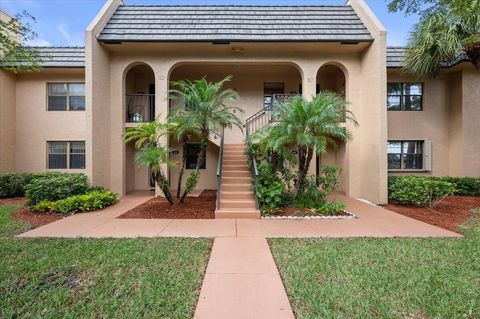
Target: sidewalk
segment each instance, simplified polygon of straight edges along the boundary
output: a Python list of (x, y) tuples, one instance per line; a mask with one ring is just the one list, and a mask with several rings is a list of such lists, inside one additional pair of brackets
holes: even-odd
[(426, 237), (462, 237), (459, 234), (433, 226), (358, 200), (340, 194), (334, 195), (345, 202), (348, 210), (357, 215), (358, 219), (328, 220), (272, 220), (250, 219), (198, 219), (194, 220), (180, 219), (116, 219), (119, 215), (151, 198), (150, 193), (134, 193), (123, 197), (119, 203), (99, 212), (78, 214), (35, 229), (22, 234), (17, 237), (90, 237), (94, 238), (109, 237), (123, 238), (128, 237), (281, 237)]

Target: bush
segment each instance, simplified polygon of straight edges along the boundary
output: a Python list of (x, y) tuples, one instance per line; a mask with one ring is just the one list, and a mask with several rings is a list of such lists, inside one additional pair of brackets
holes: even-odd
[(455, 195), (472, 196), (480, 196), (480, 179), (471, 177), (442, 177), (441, 179), (448, 182), (452, 183), (456, 188)]
[(55, 201), (64, 199), (70, 196), (85, 193), (88, 189), (87, 179), (86, 175), (82, 174), (56, 173), (45, 178), (35, 178), (26, 186), (25, 195), (27, 198), (27, 204), (31, 206), (35, 205), (44, 200)]
[(20, 197), (25, 195), (25, 189), (27, 185), (31, 183), (33, 179), (46, 178), (57, 175), (62, 174), (55, 172), (50, 172), (48, 173), (8, 173), (0, 174), (0, 198), (13, 197)]
[(447, 196), (455, 193), (456, 189), (454, 184), (439, 178), (410, 176), (397, 176), (393, 177), (389, 177), (389, 183), (388, 187), (389, 193), (389, 198), (399, 203), (424, 207), (434, 207), (443, 199)]
[(274, 176), (271, 172), (272, 169), (270, 164), (265, 162), (258, 165), (258, 183), (257, 196), (259, 207), (262, 212), (266, 212), (270, 213), (275, 211), (279, 207), (283, 205), (284, 188), (282, 183), (278, 177)]
[(310, 209), (312, 210), (312, 212), (316, 213), (318, 212), (323, 215), (328, 216), (333, 216), (345, 209), (346, 206), (344, 202), (338, 201), (334, 201), (330, 203), (326, 202), (321, 205), (317, 208)]
[(115, 203), (119, 200), (118, 195), (104, 189), (94, 188), (93, 190), (89, 190), (86, 194), (75, 195), (56, 201), (43, 200), (36, 205), (33, 206), (32, 209), (39, 212), (52, 212), (66, 214), (71, 214), (79, 212), (84, 212), (102, 209)]

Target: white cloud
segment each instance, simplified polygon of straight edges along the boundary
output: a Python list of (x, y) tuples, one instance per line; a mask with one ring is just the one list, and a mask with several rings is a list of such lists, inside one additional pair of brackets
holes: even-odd
[(76, 32), (72, 33), (68, 30), (68, 25), (64, 23), (62, 23), (56, 26), (61, 35), (63, 36), (67, 43), (67, 45), (83, 45), (84, 43), (83, 38), (83, 34), (81, 33)]

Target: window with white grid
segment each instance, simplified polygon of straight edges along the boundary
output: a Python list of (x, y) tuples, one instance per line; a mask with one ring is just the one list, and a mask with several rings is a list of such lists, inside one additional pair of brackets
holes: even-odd
[(85, 169), (85, 141), (48, 141), (47, 144), (47, 168), (50, 169)]
[(50, 111), (85, 111), (85, 83), (48, 83), (47, 86), (48, 95), (47, 108)]

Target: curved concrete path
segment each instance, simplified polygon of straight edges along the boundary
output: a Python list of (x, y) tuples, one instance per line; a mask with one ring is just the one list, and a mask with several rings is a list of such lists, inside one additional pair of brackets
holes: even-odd
[(164, 219), (116, 219), (119, 215), (151, 198), (150, 193), (136, 193), (123, 197), (119, 203), (99, 212), (78, 214), (21, 234), (16, 237), (115, 237), (119, 238), (134, 237), (216, 237), (202, 286), (194, 317), (196, 319), (237, 319), (241, 318), (256, 319), (293, 319), (294, 315), (278, 271), (266, 240), (267, 237), (461, 237), (461, 235), (409, 218), (370, 204), (341, 195), (334, 195), (345, 202), (348, 210), (356, 214), (358, 219), (330, 220), (264, 220), (242, 219), (184, 220)]

